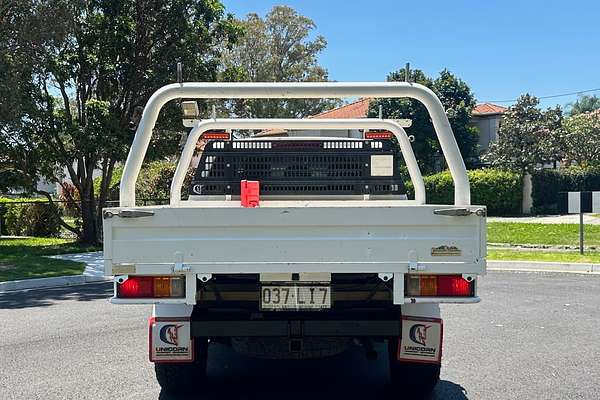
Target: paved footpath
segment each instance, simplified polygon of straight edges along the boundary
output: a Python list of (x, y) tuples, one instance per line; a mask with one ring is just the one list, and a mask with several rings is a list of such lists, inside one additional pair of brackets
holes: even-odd
[[(570, 215), (550, 216), (515, 217), (488, 217), (487, 222), (510, 222), (531, 223), (554, 224), (579, 224), (579, 214), (568, 214)], [(600, 225), (600, 217), (589, 214), (584, 214), (584, 224), (596, 225)]]
[(97, 252), (92, 252), (69, 254), (65, 254), (50, 256), (52, 258), (67, 260), (71, 261), (82, 262), (86, 263), (86, 266), (84, 270), (83, 275), (94, 277), (104, 277), (103, 251), (95, 251)]
[[(434, 400), (497, 399), (600, 399), (600, 276), (575, 274), (491, 272), (480, 280), (481, 303), (472, 305), (443, 305), (442, 312), (445, 322), (445, 340), (442, 379), (434, 394)], [(161, 391), (154, 379), (152, 366), (147, 360), (147, 318), (151, 309), (148, 305), (116, 306), (106, 302), (112, 287), (105, 283), (64, 288), (42, 289), (0, 294), (0, 318), (2, 329), (0, 337), (0, 398), (4, 400), (23, 399), (174, 399)], [(379, 399), (387, 381), (387, 362), (383, 353), (376, 361), (367, 361), (359, 348), (322, 361), (260, 361), (240, 356), (224, 346), (212, 345), (209, 354), (209, 384), (198, 389), (202, 399), (318, 400), (349, 399)], [(385, 348), (380, 344), (376, 349), (383, 352)]]

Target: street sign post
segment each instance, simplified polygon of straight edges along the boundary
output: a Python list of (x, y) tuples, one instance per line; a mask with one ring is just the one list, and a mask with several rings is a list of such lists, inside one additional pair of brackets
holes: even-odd
[(583, 217), (584, 213), (600, 213), (600, 192), (596, 191), (584, 191), (582, 192), (560, 192), (561, 198), (559, 204), (561, 214), (569, 213), (570, 214), (579, 214), (579, 244), (580, 254), (584, 254), (584, 219)]

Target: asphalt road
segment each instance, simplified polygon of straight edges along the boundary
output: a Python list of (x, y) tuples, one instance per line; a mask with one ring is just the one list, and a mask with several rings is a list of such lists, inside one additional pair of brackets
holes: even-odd
[[(480, 292), (483, 302), (476, 305), (444, 305), (445, 335), (442, 380), (436, 389), (433, 399), (600, 399), (600, 275), (491, 272), (481, 281)], [(114, 306), (106, 302), (112, 288), (105, 283), (60, 289), (34, 290), (0, 295), (0, 399), (169, 399), (154, 380), (152, 365), (147, 360), (147, 318), (150, 312), (150, 306)], [(209, 352), (210, 385), (199, 388), (200, 398), (217, 399), (254, 399), (269, 400), (353, 398), (379, 399), (387, 380), (387, 362), (382, 354), (377, 361), (367, 361), (359, 348), (323, 361), (260, 361), (240, 356), (223, 346), (214, 345)]]

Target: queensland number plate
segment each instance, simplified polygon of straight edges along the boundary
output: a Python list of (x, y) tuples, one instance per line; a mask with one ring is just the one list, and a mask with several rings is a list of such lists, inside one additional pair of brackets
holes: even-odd
[(331, 308), (331, 288), (327, 285), (322, 286), (261, 286), (261, 309), (266, 310), (300, 310), (311, 309), (313, 310)]

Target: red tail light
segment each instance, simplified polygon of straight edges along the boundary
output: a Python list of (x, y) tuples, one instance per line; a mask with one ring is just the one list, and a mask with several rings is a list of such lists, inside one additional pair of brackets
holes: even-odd
[(130, 298), (140, 298), (153, 297), (153, 281), (152, 277), (130, 277), (125, 281), (117, 285), (117, 297)]
[(364, 138), (367, 139), (389, 139), (393, 136), (392, 132), (388, 131), (381, 131), (379, 132), (365, 132), (364, 134)]
[(460, 275), (406, 275), (405, 282), (405, 295), (413, 297), (469, 297), (474, 296), (474, 282), (466, 280)]
[(185, 278), (180, 276), (173, 277), (171, 276), (131, 276), (122, 283), (117, 283), (117, 298), (144, 298), (185, 297)]
[(229, 132), (217, 131), (207, 131), (202, 134), (202, 139), (207, 140), (215, 139), (218, 140), (230, 140), (230, 134)]
[(438, 284), (437, 293), (438, 296), (472, 296), (472, 281), (470, 282), (465, 279), (461, 276), (441, 275), (437, 277)]

